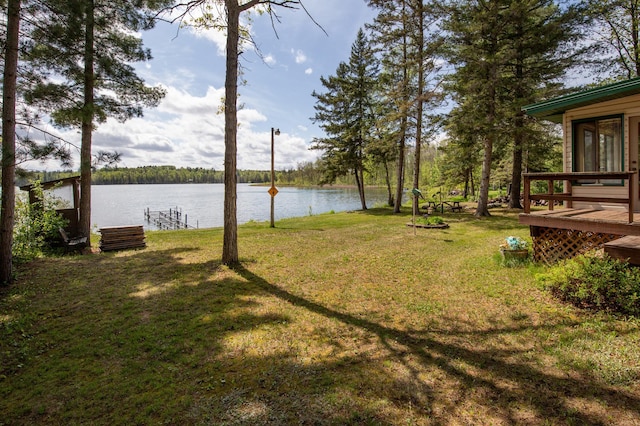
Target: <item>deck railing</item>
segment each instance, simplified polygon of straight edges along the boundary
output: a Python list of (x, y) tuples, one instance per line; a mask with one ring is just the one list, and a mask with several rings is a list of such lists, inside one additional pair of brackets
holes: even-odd
[[(530, 213), (531, 201), (542, 200), (548, 200), (549, 210), (553, 210), (555, 201), (567, 202), (567, 207), (572, 208), (574, 201), (584, 202), (626, 204), (629, 212), (629, 223), (633, 223), (633, 218), (635, 199), (635, 186), (637, 171), (631, 171), (629, 172), (585, 172), (563, 173), (526, 173), (523, 175), (524, 179), (524, 213)], [(572, 186), (575, 182), (581, 180), (621, 180), (628, 181), (628, 196), (625, 198), (619, 198), (595, 196), (573, 196)], [(531, 181), (547, 181), (548, 193), (543, 193), (531, 194)], [(554, 193), (554, 183), (557, 181), (564, 181), (563, 187), (568, 192)]]

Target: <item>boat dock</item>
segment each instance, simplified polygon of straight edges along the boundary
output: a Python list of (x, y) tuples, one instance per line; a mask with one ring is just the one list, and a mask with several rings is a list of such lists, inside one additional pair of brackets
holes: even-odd
[(190, 226), (187, 220), (188, 218), (186, 212), (183, 216), (182, 208), (175, 207), (175, 208), (163, 211), (152, 211), (148, 208), (143, 212), (147, 223), (152, 224), (160, 230), (196, 229), (197, 227)]

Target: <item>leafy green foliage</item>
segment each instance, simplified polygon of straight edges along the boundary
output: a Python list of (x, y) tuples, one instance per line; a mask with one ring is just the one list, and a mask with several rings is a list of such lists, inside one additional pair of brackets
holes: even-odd
[(640, 11), (637, 0), (591, 0), (588, 4), (588, 12), (602, 29), (596, 33), (595, 46), (597, 52), (595, 64), (600, 72), (609, 77), (620, 77), (628, 79), (640, 76), (640, 58), (638, 54), (640, 47), (640, 29), (638, 25), (640, 18)]
[[(144, 29), (149, 8), (162, 7), (162, 3), (146, 1), (133, 3), (118, 0), (110, 2), (58, 2), (44, 3), (41, 12), (47, 25), (35, 28), (31, 35), (33, 42), (27, 51), (26, 58), (35, 71), (30, 85), (25, 92), (25, 101), (49, 113), (55, 124), (62, 127), (80, 127), (89, 114), (94, 125), (105, 122), (109, 116), (121, 121), (142, 116), (144, 107), (157, 106), (165, 93), (164, 88), (147, 86), (142, 78), (137, 75), (133, 63), (151, 59), (150, 51), (143, 47), (142, 40), (135, 32)], [(91, 78), (95, 91), (93, 101), (87, 103), (85, 96), (86, 60), (91, 61), (95, 78)]]
[(426, 217), (421, 217), (416, 219), (416, 223), (418, 224), (433, 225), (440, 225), (444, 223), (444, 219), (442, 217), (438, 216), (428, 216)]
[(63, 201), (49, 194), (45, 194), (38, 182), (37, 182), (34, 189), (37, 201), (31, 205), (26, 196), (16, 198), (14, 237), (12, 251), (14, 259), (17, 263), (23, 263), (41, 256), (49, 247), (49, 242), (59, 238), (58, 229), (66, 225), (66, 221), (54, 210), (63, 206)]
[(611, 258), (605, 254), (601, 257), (594, 255), (584, 255), (565, 261), (554, 267), (547, 273), (541, 274), (538, 278), (556, 297), (580, 307), (591, 309), (611, 311), (629, 315), (640, 315), (640, 269), (631, 267), (627, 263)]

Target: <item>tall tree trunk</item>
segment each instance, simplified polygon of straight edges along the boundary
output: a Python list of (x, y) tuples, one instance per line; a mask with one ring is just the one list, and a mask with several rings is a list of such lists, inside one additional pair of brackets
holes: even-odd
[(362, 210), (367, 210), (364, 187), (364, 173), (362, 169), (356, 169), (355, 172), (355, 176), (358, 190), (361, 203)]
[(474, 199), (476, 195), (476, 188), (473, 174), (473, 170), (471, 167), (469, 170), (469, 176), (471, 187), (471, 194)]
[(521, 45), (524, 38), (524, 32), (521, 21), (519, 20), (516, 27), (516, 50), (515, 85), (516, 83), (515, 94), (516, 104), (518, 107), (514, 117), (514, 137), (513, 160), (511, 182), (511, 191), (509, 201), (509, 207), (515, 209), (522, 209), (520, 202), (521, 191), (522, 165), (525, 126), (524, 113), (519, 106), (523, 103), (524, 91), (524, 50)]
[[(404, 167), (405, 145), (405, 138), (404, 133), (400, 139), (398, 146), (398, 160), (396, 172), (396, 182), (397, 180), (396, 194), (394, 208), (394, 213), (400, 213), (401, 209), (402, 198), (404, 182)], [(406, 127), (406, 123), (401, 126)]]
[(524, 132), (524, 118), (522, 114), (518, 113), (515, 118), (514, 148), (513, 155), (513, 164), (511, 182), (511, 191), (509, 203), (509, 208), (522, 209), (522, 206), (520, 202), (521, 192), (522, 169)]
[(237, 235), (237, 178), (236, 174), (237, 162), (237, 94), (238, 63), (239, 23), (240, 8), (237, 0), (226, 0), (227, 16), (226, 65), (225, 94), (225, 139), (224, 204), (224, 219), (223, 242), (222, 263), (226, 265), (233, 265), (239, 262)]
[[(401, 134), (398, 149), (397, 180), (396, 196), (394, 209), (394, 213), (401, 213), (402, 196), (404, 188), (404, 173), (405, 151), (406, 139), (408, 123), (408, 112), (406, 106), (401, 106), (406, 111), (403, 111), (401, 122)], [(408, 58), (407, 44), (408, 44), (406, 8), (406, 4), (403, 0), (402, 5), (402, 26), (404, 30), (402, 35), (403, 39), (402, 45), (403, 53), (403, 75), (402, 80), (403, 102), (407, 103), (409, 98), (408, 81), (408, 66), (407, 62)]]
[(481, 176), (480, 189), (477, 208), (475, 215), (477, 217), (486, 216), (490, 216), (488, 208), (488, 196), (490, 181), (490, 171), (492, 159), (492, 153), (493, 141), (492, 136), (488, 135), (484, 137), (483, 148), (484, 153)]
[(85, 19), (86, 19), (85, 32), (84, 73), (84, 103), (81, 127), (81, 139), (80, 172), (81, 176), (80, 185), (80, 203), (79, 234), (86, 237), (90, 246), (91, 216), (91, 178), (92, 172), (91, 168), (92, 136), (94, 112), (94, 85), (95, 81), (94, 62), (94, 0), (86, 0)]
[(7, 8), (7, 27), (3, 84), (2, 135), (2, 185), (0, 221), (0, 283), (9, 283), (12, 279), (12, 252), (15, 205), (15, 151), (16, 129), (16, 104), (18, 49), (21, 0), (9, 0)]
[(391, 178), (388, 164), (386, 160), (383, 161), (383, 162), (385, 173), (385, 179), (388, 195), (388, 205), (390, 206), (394, 206), (394, 199), (392, 191), (391, 182)]
[[(421, 156), (422, 134), (423, 112), (424, 71), (424, 18), (423, 7), (422, 2), (416, 13), (419, 13), (418, 22), (418, 34), (416, 35), (418, 47), (417, 58), (418, 77), (416, 119), (416, 142), (414, 164), (413, 188), (419, 189), (420, 181)], [(416, 215), (419, 213), (419, 198), (414, 195), (412, 204), (413, 214)]]
[(465, 178), (463, 194), (464, 197), (467, 198), (469, 193), (469, 189), (470, 173), (470, 169), (466, 169), (468, 170), (465, 170)]
[(488, 197), (490, 182), (490, 178), (492, 158), (492, 154), (495, 135), (496, 105), (496, 93), (497, 67), (494, 63), (489, 66), (488, 96), (487, 99), (488, 100), (486, 116), (486, 126), (483, 144), (483, 158), (481, 179), (480, 192), (478, 200), (478, 204), (475, 215), (476, 217), (491, 216), (488, 207)]

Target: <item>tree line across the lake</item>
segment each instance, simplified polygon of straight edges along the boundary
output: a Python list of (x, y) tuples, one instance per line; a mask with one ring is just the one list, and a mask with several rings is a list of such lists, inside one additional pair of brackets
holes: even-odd
[[(224, 171), (204, 168), (180, 168), (168, 165), (162, 166), (147, 166), (131, 168), (111, 167), (106, 167), (96, 170), (92, 174), (92, 185), (145, 184), (181, 184), (198, 183), (215, 184), (224, 182)], [(277, 185), (314, 186), (321, 184), (322, 166), (319, 162), (313, 163), (309, 162), (298, 165), (296, 169), (291, 169), (275, 171), (275, 181)], [(32, 172), (25, 176), (21, 176), (16, 179), (16, 186), (29, 184), (36, 180), (42, 182), (47, 182), (79, 175), (77, 171), (67, 170), (65, 171), (38, 171)], [(236, 170), (238, 183), (251, 183), (266, 184), (271, 182), (271, 172), (263, 170)], [(375, 174), (367, 174), (366, 184), (371, 185), (381, 184)], [(353, 183), (348, 177), (337, 178), (333, 183), (345, 185)]]

